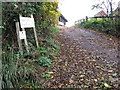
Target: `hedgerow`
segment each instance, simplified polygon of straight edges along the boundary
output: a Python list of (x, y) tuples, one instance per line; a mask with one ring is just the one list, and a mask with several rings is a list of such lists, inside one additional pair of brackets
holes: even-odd
[[(58, 51), (59, 46), (57, 45), (53, 39), (54, 34), (58, 32), (58, 28), (56, 26), (58, 23), (58, 19), (60, 15), (60, 12), (58, 12), (58, 3), (56, 2), (6, 2), (2, 3), (2, 26), (3, 24), (2, 35), (3, 38), (2, 42), (3, 54), (3, 58), (2, 62), (3, 66), (2, 72), (3, 70), (2, 81), (2, 88), (36, 88), (34, 87), (40, 88), (40, 78), (39, 74), (42, 73), (37, 71), (42, 67), (40, 66), (47, 68), (45, 67), (50, 67), (52, 63), (52, 60), (54, 60)], [(35, 21), (35, 23), (37, 34), (40, 47), (36, 48), (33, 32), (31, 29), (26, 29), (27, 34), (27, 38), (29, 46), (30, 53), (28, 54), (24, 48), (23, 46), (23, 55), (20, 54), (18, 46), (16, 30), (15, 22), (19, 22), (19, 14), (22, 14), (22, 16), (27, 17), (28, 17), (32, 14), (33, 14)]]
[(103, 32), (107, 34), (109, 34), (113, 35), (117, 37), (120, 37), (120, 33), (119, 35), (120, 31), (119, 32), (120, 28), (120, 18), (115, 18), (111, 19), (107, 18), (108, 19), (97, 19), (99, 20), (94, 19), (88, 20), (89, 21), (82, 23), (84, 24), (79, 24), (75, 26), (82, 27), (88, 29), (90, 29)]

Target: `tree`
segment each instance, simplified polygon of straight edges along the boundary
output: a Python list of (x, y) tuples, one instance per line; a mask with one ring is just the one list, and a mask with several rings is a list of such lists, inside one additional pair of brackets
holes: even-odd
[(92, 5), (92, 10), (95, 9), (102, 9), (106, 11), (107, 13), (107, 15), (113, 15), (113, 2), (115, 1), (111, 0), (99, 0), (99, 3), (95, 5)]

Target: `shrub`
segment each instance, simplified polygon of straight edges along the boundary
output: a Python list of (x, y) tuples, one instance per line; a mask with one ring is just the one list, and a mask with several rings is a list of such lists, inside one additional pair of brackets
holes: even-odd
[[(37, 34), (42, 38), (47, 38), (45, 37), (49, 38), (49, 35), (50, 37), (52, 33), (56, 32), (55, 25), (58, 24), (58, 19), (60, 15), (59, 11), (57, 10), (58, 8), (58, 3), (56, 2), (33, 2), (35, 3), (29, 2), (4, 2), (2, 5), (2, 12), (3, 24), (2, 24), (4, 28), (3, 29), (3, 37), (5, 40), (3, 44), (4, 44), (5, 47), (6, 43), (13, 44), (15, 45), (13, 46), (17, 46), (16, 43), (17, 39), (16, 34), (15, 22), (19, 21), (19, 14), (22, 14), (24, 16), (30, 16), (30, 14), (33, 14), (34, 16), (36, 27), (37, 32), (41, 32)], [(29, 37), (32, 35), (28, 34), (27, 37)], [(29, 32), (29, 30), (26, 31)], [(11, 41), (12, 39), (12, 43)]]
[[(2, 88), (13, 88), (18, 87), (16, 88), (22, 87), (26, 86), (25, 85), (34, 87), (36, 83), (39, 84), (39, 79), (38, 79), (36, 71), (38, 67), (38, 65), (50, 67), (50, 65), (51, 65), (55, 55), (52, 53), (57, 53), (57, 48), (58, 48), (54, 41), (55, 40), (49, 39), (46, 38), (51, 38), (53, 34), (55, 34), (58, 30), (55, 26), (58, 22), (58, 18), (60, 14), (57, 9), (58, 7), (58, 3), (56, 2), (33, 2), (35, 3), (29, 2), (4, 2), (2, 5), (3, 9), (2, 7), (3, 28), (2, 32), (3, 36), (3, 42), (2, 44), (4, 53), (3, 54), (3, 61), (2, 59), (3, 67), (2, 84)], [(27, 30), (27, 37), (30, 51), (29, 55), (23, 48), (23, 55), (20, 55), (18, 49), (16, 30), (15, 26), (15, 22), (19, 21), (19, 14), (22, 14), (22, 16), (30, 16), (30, 14), (33, 14), (34, 16), (36, 29), (37, 31), (37, 35), (41, 38), (37, 38), (39, 39), (40, 47), (36, 49), (35, 46), (34, 40), (31, 40), (35, 37), (32, 37), (32, 33), (33, 33), (31, 29)], [(42, 42), (43, 38), (45, 42)]]
[(120, 33), (119, 35), (120, 31), (119, 33), (120, 26), (119, 28), (120, 25), (119, 18), (114, 18), (116, 19), (111, 20), (113, 19), (108, 19), (104, 20), (106, 19), (100, 20), (98, 20), (92, 19), (88, 21), (83, 24), (76, 25), (76, 26), (81, 27), (88, 29), (90, 29), (103, 32), (107, 34), (116, 35), (114, 36), (120, 37)]

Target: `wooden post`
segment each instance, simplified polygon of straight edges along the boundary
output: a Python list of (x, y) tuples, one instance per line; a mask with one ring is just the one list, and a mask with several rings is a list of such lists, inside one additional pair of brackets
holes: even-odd
[[(28, 44), (27, 39), (24, 39), (26, 49), (29, 54)], [(22, 31), (25, 31), (24, 27), (23, 29), (22, 27)]]
[[(24, 39), (26, 49), (29, 54), (28, 44), (27, 39)], [(22, 31), (25, 31), (24, 27), (23, 29), (22, 27)], [(23, 16), (19, 14), (20, 18), (21, 17)]]
[[(39, 47), (37, 35), (35, 28), (36, 27), (33, 27), (35, 38), (36, 43), (37, 47)], [(33, 18), (33, 15), (31, 13), (31, 18)]]
[(86, 23), (88, 21), (88, 17), (86, 15)]
[[(33, 28), (35, 37), (35, 39), (37, 47), (39, 47), (37, 35), (35, 28), (35, 24), (33, 19), (34, 19), (32, 14), (30, 19), (30, 16), (29, 18), (25, 17), (23, 19), (22, 15), (19, 14), (20, 18), (20, 22), (22, 30), (23, 31), (25, 32), (25, 28)], [(27, 38), (25, 36), (24, 41), (26, 46), (25, 46), (28, 53), (29, 53), (28, 42), (27, 43)], [(26, 20), (30, 20), (30, 24), (29, 21)], [(31, 20), (32, 20), (33, 21), (31, 21)], [(32, 22), (32, 25), (31, 23)]]
[(23, 54), (21, 41), (19, 35), (20, 37), (19, 33), (20, 29), (19, 24), (19, 22), (16, 22), (15, 25), (16, 25), (16, 29), (18, 41), (19, 49), (22, 56)]

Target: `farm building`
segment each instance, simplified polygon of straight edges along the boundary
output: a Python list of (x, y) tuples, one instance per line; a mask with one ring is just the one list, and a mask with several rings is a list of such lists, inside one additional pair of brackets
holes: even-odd
[(65, 26), (67, 24), (65, 23), (69, 21), (61, 14), (61, 16), (59, 18), (59, 25), (61, 26)]
[(103, 10), (99, 12), (95, 15), (93, 16), (98, 17), (103, 16), (107, 16), (107, 15)]

